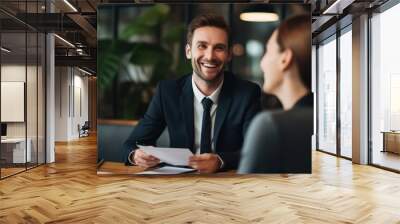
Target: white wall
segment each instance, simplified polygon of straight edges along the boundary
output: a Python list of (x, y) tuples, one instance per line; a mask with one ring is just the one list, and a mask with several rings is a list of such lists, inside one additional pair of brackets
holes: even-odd
[[(24, 138), (25, 134), (29, 140), (30, 144), (32, 158), (31, 162), (36, 162), (37, 158), (39, 163), (44, 163), (45, 144), (44, 135), (45, 134), (44, 127), (45, 123), (44, 116), (44, 95), (45, 91), (43, 88), (44, 86), (42, 68), (41, 66), (36, 66), (14, 63), (12, 64), (3, 64), (1, 67), (1, 81), (10, 82), (24, 82), (26, 89), (26, 100), (24, 100), (23, 105), (20, 112), (24, 114), (26, 113), (26, 120), (19, 122), (7, 122), (7, 138)], [(8, 111), (13, 109), (9, 107), (1, 107), (2, 112), (7, 111), (9, 113), (13, 111)], [(2, 98), (7, 96), (2, 95)]]
[(56, 67), (56, 72), (55, 111), (55, 122), (56, 124), (55, 141), (67, 141), (77, 139), (79, 135), (78, 130), (78, 124), (82, 126), (88, 119), (88, 77), (77, 69), (72, 67)]
[(69, 104), (68, 102), (69, 98), (68, 94), (69, 90), (68, 91), (70, 80), (69, 73), (69, 69), (66, 67), (56, 67), (55, 70), (55, 141), (68, 141), (68, 119), (69, 115), (68, 112)]
[(73, 96), (74, 102), (74, 107), (72, 111), (72, 118), (73, 116), (72, 123), (72, 130), (71, 134), (74, 136), (78, 137), (78, 130), (77, 128), (78, 124), (83, 125), (85, 121), (88, 121), (88, 77), (86, 76), (81, 76), (84, 74), (80, 72), (81, 71), (75, 69), (74, 72), (74, 80), (73, 84), (74, 88)]
[[(26, 73), (27, 71), (28, 75), (28, 83), (31, 88), (27, 88), (27, 102), (29, 109), (27, 109), (28, 131), (28, 137), (32, 133), (31, 129), (36, 131), (36, 123), (37, 117), (36, 113), (33, 113), (34, 110), (36, 112), (37, 103), (36, 94), (36, 80), (31, 79), (31, 75), (36, 75), (36, 66), (28, 66), (17, 64), (5, 64), (1, 66), (1, 81), (10, 82), (23, 82), (27, 83), (25, 79)], [(25, 130), (26, 122), (7, 122), (7, 137), (25, 137)], [(1, 108), (1, 110), (7, 110), (7, 108)], [(37, 105), (40, 107), (43, 105)], [(35, 137), (36, 133), (35, 131)]]
[[(26, 68), (24, 63), (24, 65), (14, 64), (5, 64), (1, 66), (1, 81), (4, 82), (22, 82), (26, 83), (25, 77), (26, 73)], [(24, 122), (8, 122), (8, 136), (11, 137), (11, 136), (16, 137), (24, 137), (25, 135), (25, 127)], [(4, 114), (4, 110), (8, 110), (11, 108), (1, 108)], [(30, 70), (33, 68), (28, 66), (28, 70)], [(2, 96), (2, 98), (7, 98), (7, 96)], [(24, 108), (22, 108), (23, 112), (24, 114)]]

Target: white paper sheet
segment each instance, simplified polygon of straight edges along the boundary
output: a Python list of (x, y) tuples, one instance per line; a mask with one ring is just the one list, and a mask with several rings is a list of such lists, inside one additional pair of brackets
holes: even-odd
[(188, 166), (189, 161), (189, 157), (193, 155), (193, 154), (189, 149), (185, 148), (165, 148), (150, 146), (144, 146), (138, 145), (140, 149), (141, 149), (146, 153), (154, 156), (158, 158), (162, 162), (177, 166)]
[(185, 173), (187, 172), (194, 171), (194, 169), (189, 168), (185, 168), (169, 166), (166, 166), (152, 170), (140, 172), (141, 173), (135, 173), (142, 175), (142, 174), (149, 175), (169, 175)]

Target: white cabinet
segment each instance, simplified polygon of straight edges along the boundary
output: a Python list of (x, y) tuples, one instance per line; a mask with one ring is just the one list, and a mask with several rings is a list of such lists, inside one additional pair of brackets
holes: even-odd
[[(32, 142), (30, 138), (29, 137), (25, 143), (25, 138), (8, 138), (6, 139), (2, 139), (1, 142), (2, 146), (2, 150), (3, 152), (3, 147), (6, 147), (9, 151), (11, 147), (12, 153), (12, 163), (20, 163), (31, 162), (32, 160), (32, 154), (31, 152)], [(27, 141), (27, 147), (25, 152), (25, 145)]]

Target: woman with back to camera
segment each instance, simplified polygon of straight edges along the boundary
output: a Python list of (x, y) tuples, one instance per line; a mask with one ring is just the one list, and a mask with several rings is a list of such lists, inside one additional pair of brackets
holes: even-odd
[(275, 95), (281, 102), (284, 110), (276, 111), (266, 111), (259, 114), (253, 119), (245, 137), (238, 173), (311, 173), (311, 138), (313, 130), (313, 97), (311, 91), (311, 21), (309, 15), (297, 15), (282, 22), (278, 28), (273, 32), (266, 45), (266, 51), (260, 63), (261, 68), (264, 74), (264, 80), (263, 91)]

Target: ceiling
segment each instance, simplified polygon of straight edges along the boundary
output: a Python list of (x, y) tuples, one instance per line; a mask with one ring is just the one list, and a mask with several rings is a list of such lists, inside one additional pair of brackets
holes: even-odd
[[(0, 22), (2, 33), (10, 33), (3, 38), (9, 38), (12, 40), (4, 40), (3, 43), (13, 40), (15, 42), (13, 48), (22, 50), (25, 50), (17, 45), (24, 46), (25, 40), (21, 40), (14, 34), (23, 31), (27, 28), (32, 31), (47, 32), (53, 32), (74, 45), (74, 47), (59, 38), (55, 38), (56, 50), (56, 64), (61, 65), (65, 64), (68, 65), (75, 64), (79, 66), (85, 66), (93, 71), (96, 70), (96, 53), (97, 46), (96, 39), (97, 16), (96, 9), (100, 4), (113, 3), (154, 2), (150, 0), (67, 0), (0, 0)], [(337, 0), (338, 4), (333, 7), (335, 0), (255, 0), (251, 1), (239, 0), (225, 2), (240, 2), (244, 3), (248, 2), (267, 3), (307, 3), (311, 4), (313, 19), (312, 18), (313, 26), (312, 30), (314, 39), (320, 35), (338, 20), (349, 14), (353, 15), (368, 9), (374, 8), (382, 4), (387, 0)], [(186, 2), (192, 2), (187, 0), (174, 0), (173, 3)], [(34, 45), (28, 45), (28, 53), (34, 50), (29, 48)], [(216, 2), (213, 0), (207, 0), (203, 2)], [(156, 1), (159, 2), (172, 2), (170, 1)]]

